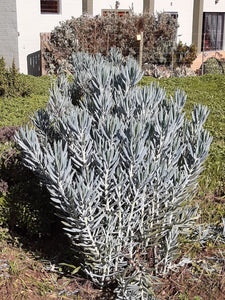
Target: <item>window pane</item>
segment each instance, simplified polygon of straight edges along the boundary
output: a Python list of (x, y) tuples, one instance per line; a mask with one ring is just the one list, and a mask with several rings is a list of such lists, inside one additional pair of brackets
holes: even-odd
[(223, 43), (223, 15), (221, 14), (218, 15), (217, 31), (217, 36), (216, 49), (222, 49)]
[(217, 15), (215, 14), (214, 13), (211, 17), (211, 22), (209, 30), (210, 44), (210, 49), (212, 49), (212, 50), (216, 48), (216, 44), (217, 30)]
[(204, 46), (204, 50), (221, 50), (223, 45), (223, 34), (224, 14), (222, 13), (204, 13), (203, 35)]
[(41, 13), (59, 13), (59, 0), (41, 0)]
[(210, 26), (209, 25), (211, 21), (211, 16), (207, 14), (205, 14), (204, 23), (203, 38), (204, 46), (203, 44), (204, 50), (209, 50), (210, 46), (208, 45), (210, 45), (210, 41), (209, 30)]

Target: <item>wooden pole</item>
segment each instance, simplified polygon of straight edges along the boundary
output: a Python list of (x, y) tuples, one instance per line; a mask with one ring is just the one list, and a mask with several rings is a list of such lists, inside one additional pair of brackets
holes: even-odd
[(172, 51), (171, 56), (171, 69), (173, 73), (174, 65), (174, 40), (173, 42), (172, 49), (171, 53)]
[(143, 53), (143, 31), (141, 31), (141, 35), (140, 33), (141, 37), (140, 43), (139, 56), (139, 67), (142, 68)]
[(202, 69), (201, 72), (202, 70), (202, 75), (204, 75), (204, 63), (205, 49), (205, 35), (206, 35), (204, 32), (203, 38), (203, 42), (202, 57)]

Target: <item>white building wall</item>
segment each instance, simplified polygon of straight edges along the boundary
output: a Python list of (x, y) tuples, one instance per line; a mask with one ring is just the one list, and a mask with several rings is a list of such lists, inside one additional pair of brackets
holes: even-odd
[[(120, 1), (119, 9), (134, 9), (135, 14), (139, 14), (143, 13), (143, 0), (120, 0), (119, 3)], [(101, 10), (104, 9), (115, 9), (115, 0), (107, 0), (105, 1), (93, 0), (93, 15), (101, 15)]]
[(216, 4), (214, 0), (205, 0), (203, 6), (203, 11), (206, 12), (225, 12), (225, 1), (223, 0), (218, 0), (220, 1)]
[(40, 0), (16, 0), (17, 4), (17, 11), (18, 33), (19, 35), (18, 40), (19, 62), (19, 72), (27, 74), (27, 56), (30, 54), (40, 50), (40, 32), (51, 32), (55, 26), (59, 25), (59, 22), (64, 20), (69, 19), (73, 16), (78, 18), (82, 13), (82, 0), (60, 0), (60, 14), (41, 14), (40, 9)]
[(194, 1), (192, 0), (155, 0), (155, 12), (174, 12), (178, 13), (178, 22), (179, 26), (177, 34), (177, 38), (178, 42), (180, 40), (184, 43), (188, 44), (189, 46), (192, 42), (192, 31), (193, 11), (193, 7)]

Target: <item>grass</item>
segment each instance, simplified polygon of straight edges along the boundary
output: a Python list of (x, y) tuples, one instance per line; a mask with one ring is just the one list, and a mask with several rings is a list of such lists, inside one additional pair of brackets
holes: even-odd
[(1, 116), (0, 123), (0, 127), (7, 126), (15, 126), (25, 124), (29, 119), (33, 112), (42, 107), (47, 103), (48, 97), (47, 95), (32, 95), (31, 97), (27, 98), (22, 98), (22, 97), (14, 99), (4, 99), (0, 98), (0, 112)]
[(225, 137), (224, 133), (225, 129), (225, 79), (224, 75), (206, 75), (198, 77), (174, 78), (157, 80), (149, 77), (145, 77), (140, 84), (144, 85), (148, 84), (153, 81), (159, 83), (160, 86), (165, 88), (168, 95), (173, 95), (177, 89), (184, 90), (187, 96), (187, 102), (186, 100), (185, 110), (190, 117), (190, 112), (196, 103), (200, 103), (207, 106), (210, 110), (210, 115), (206, 123), (206, 127), (211, 133), (216, 140), (222, 139), (221, 141), (225, 142)]
[(141, 83), (143, 85), (150, 84), (152, 81), (157, 83), (166, 89), (168, 95), (174, 95), (174, 92), (178, 89), (184, 90), (187, 96), (185, 111), (188, 118), (195, 104), (199, 104), (206, 105), (210, 111), (210, 114), (206, 122), (205, 127), (210, 132), (213, 137), (213, 141), (211, 147), (209, 156), (205, 164), (205, 170), (200, 179), (200, 185), (203, 191), (222, 193), (225, 188), (225, 75), (205, 75), (198, 77), (175, 78), (158, 80), (148, 77), (144, 78)]
[[(177, 78), (156, 80), (149, 77), (144, 77), (140, 84), (145, 85), (153, 81), (166, 89), (168, 95), (173, 95), (177, 89), (183, 89), (187, 95), (185, 110), (187, 117), (190, 117), (190, 113), (196, 103), (206, 104), (211, 111), (205, 126), (213, 137), (210, 154), (205, 164), (205, 169), (201, 176), (198, 193), (193, 201), (198, 203), (201, 211), (200, 221), (223, 227), (222, 220), (225, 216), (225, 93), (225, 75), (206, 75), (201, 77)], [(0, 227), (0, 298), (7, 299), (97, 299), (98, 291), (94, 289), (90, 283), (78, 275), (72, 276), (65, 276), (49, 267), (53, 260), (48, 259), (43, 263), (42, 258), (47, 256), (39, 249), (34, 253), (32, 252), (36, 246), (36, 241), (27, 239), (27, 243), (21, 244), (21, 239), (12, 238), (6, 229)], [(184, 241), (180, 250), (180, 256), (186, 256), (191, 255), (193, 262), (181, 268), (176, 272), (170, 274), (166, 277), (161, 279), (162, 285), (155, 291), (159, 299), (193, 299), (197, 300), (216, 299), (225, 299), (225, 279), (224, 260), (225, 250), (224, 246), (216, 241), (203, 246), (197, 242), (191, 245)], [(26, 124), (29, 120), (30, 115), (37, 109), (45, 106), (48, 98), (48, 88), (51, 82), (46, 77), (40, 78), (29, 77), (29, 81), (33, 82), (34, 88), (31, 96), (23, 98), (0, 99), (0, 128), (4, 126), (15, 126)], [(49, 235), (45, 241), (43, 249), (48, 247), (55, 255), (56, 251), (56, 244), (61, 242), (58, 237), (52, 245), (52, 236)], [(14, 147), (11, 143), (0, 143), (0, 157), (4, 157), (3, 152)], [(18, 187), (14, 187), (15, 200), (22, 197), (18, 193), (25, 192), (27, 197), (28, 190), (21, 190), (21, 183)], [(5, 194), (0, 192), (0, 202), (5, 200)], [(0, 218), (0, 224), (4, 221)], [(33, 187), (33, 192), (37, 189)]]
[(21, 125), (27, 122), (32, 114), (38, 109), (45, 106), (48, 100), (50, 83), (50, 78), (46, 76), (41, 77), (37, 77), (29, 76), (25, 77), (22, 73), (21, 76), (24, 76), (26, 82), (29, 82), (29, 85), (32, 85), (32, 94), (28, 97), (20, 97), (12, 98), (0, 97), (0, 116), (1, 114), (0, 123), (0, 128), (4, 126), (16, 126)]

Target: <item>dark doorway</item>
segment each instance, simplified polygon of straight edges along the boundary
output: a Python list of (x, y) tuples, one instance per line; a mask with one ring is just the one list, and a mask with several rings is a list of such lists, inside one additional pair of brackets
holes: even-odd
[(28, 75), (39, 76), (41, 76), (41, 50), (37, 51), (28, 55), (27, 58)]

